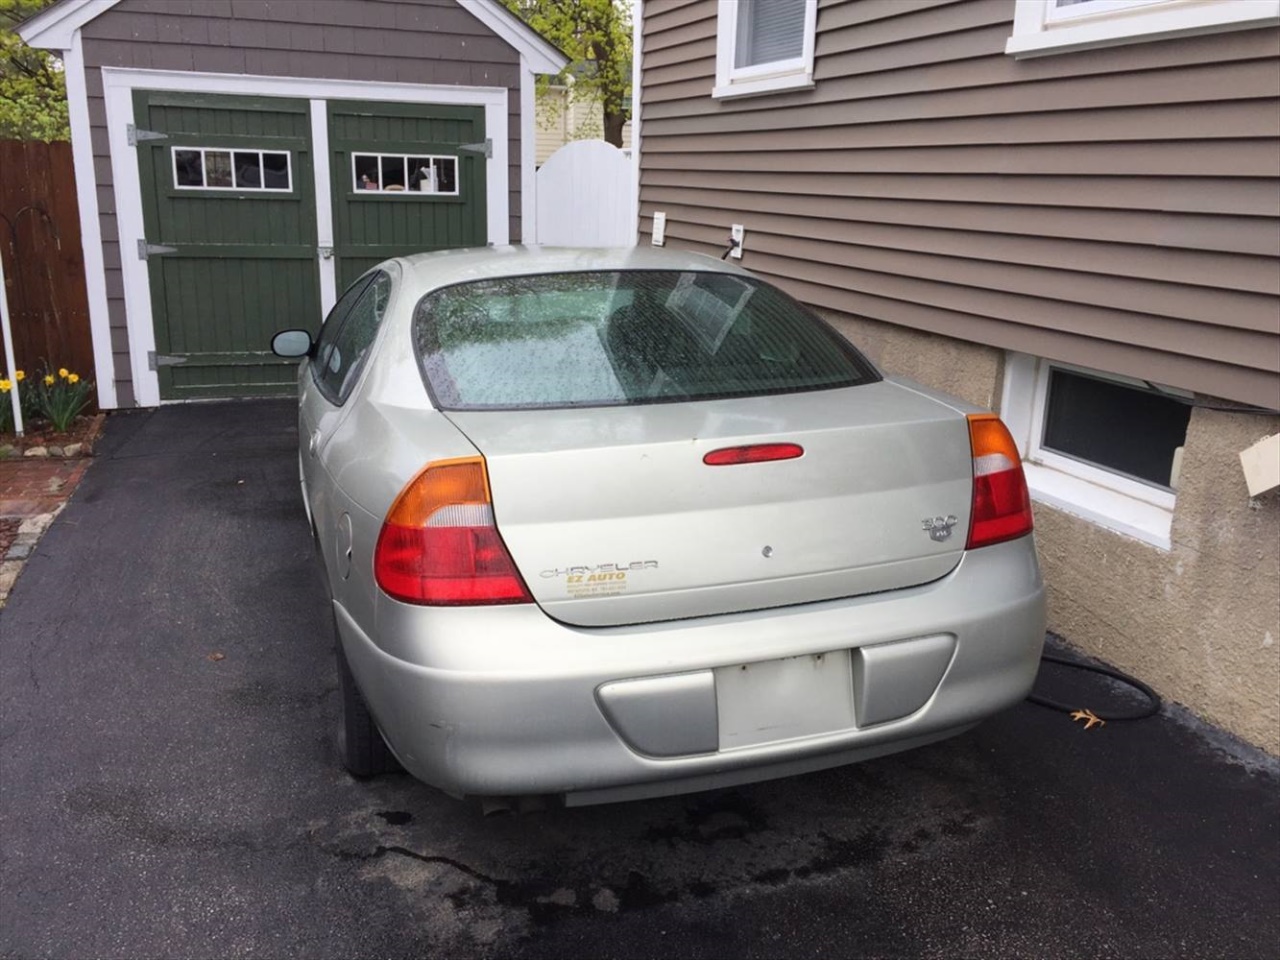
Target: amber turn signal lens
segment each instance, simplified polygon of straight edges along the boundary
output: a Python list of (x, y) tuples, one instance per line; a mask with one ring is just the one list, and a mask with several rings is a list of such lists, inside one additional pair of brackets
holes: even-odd
[(1003, 422), (994, 414), (969, 414), (968, 418), (973, 464), (974, 481), (970, 531), (966, 549), (973, 549), (1021, 537), (1033, 531), (1033, 521), (1029, 493), (1016, 444)]
[(395, 600), (419, 605), (470, 605), (532, 602), (532, 597), (496, 527), (485, 463), (482, 456), (432, 462), (405, 487), (392, 505), (380, 533), (374, 555), (374, 574), (379, 587)]

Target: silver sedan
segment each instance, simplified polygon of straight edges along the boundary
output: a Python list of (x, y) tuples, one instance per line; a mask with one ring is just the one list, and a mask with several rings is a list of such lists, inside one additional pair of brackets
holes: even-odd
[(578, 805), (697, 790), (810, 771), (911, 748), (957, 734), (1025, 697), (1035, 679), (1044, 630), (1044, 597), (1019, 454), (999, 419), (917, 385), (885, 376), (806, 307), (744, 270), (702, 256), (662, 250), (543, 250), (513, 247), (436, 253), (389, 261), (365, 274), (340, 298), (315, 341), (303, 331), (284, 331), (272, 343), (278, 355), (300, 357), (300, 465), (303, 496), (332, 600), (344, 710), (339, 743), (349, 772), (362, 777), (401, 765), (417, 778), (462, 798), (547, 797)]

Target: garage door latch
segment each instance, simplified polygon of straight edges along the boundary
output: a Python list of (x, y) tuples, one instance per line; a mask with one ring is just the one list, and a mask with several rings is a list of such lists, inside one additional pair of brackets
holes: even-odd
[(162, 366), (172, 366), (182, 364), (188, 361), (188, 356), (164, 355), (158, 355), (156, 351), (148, 351), (148, 370), (155, 371)]

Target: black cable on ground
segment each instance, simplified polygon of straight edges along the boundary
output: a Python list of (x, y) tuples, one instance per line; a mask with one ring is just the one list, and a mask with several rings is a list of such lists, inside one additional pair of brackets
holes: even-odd
[[(1130, 713), (1091, 713), (1098, 721), (1124, 721), (1144, 719), (1153, 716), (1159, 712), (1162, 702), (1158, 694), (1142, 681), (1121, 672), (1109, 668), (1047, 654), (1042, 654), (1042, 661), (1085, 670), (1105, 676), (1135, 688), (1145, 696), (1149, 702), (1146, 706)], [(1027, 697), (1029, 702), (1066, 713), (1077, 713), (1080, 708), (1034, 694)]]

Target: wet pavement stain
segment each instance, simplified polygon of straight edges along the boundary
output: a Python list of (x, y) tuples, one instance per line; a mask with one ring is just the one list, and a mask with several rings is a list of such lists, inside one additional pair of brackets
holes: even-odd
[(406, 811), (379, 811), (376, 815), (389, 825), (394, 826), (402, 826), (413, 822), (413, 815)]

